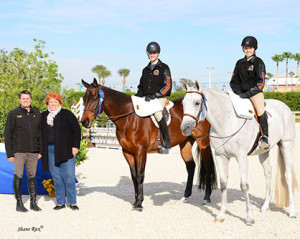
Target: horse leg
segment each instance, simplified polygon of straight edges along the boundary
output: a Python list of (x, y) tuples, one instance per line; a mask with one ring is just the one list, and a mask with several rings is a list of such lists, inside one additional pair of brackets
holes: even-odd
[(126, 160), (129, 165), (130, 170), (135, 192), (135, 202), (133, 204), (133, 208), (135, 208), (137, 203), (138, 191), (137, 175), (135, 162), (134, 157), (134, 156), (128, 153), (123, 150), (123, 154)]
[[(296, 218), (296, 211), (293, 193), (293, 176), (295, 177), (295, 175), (293, 175), (293, 164), (292, 165), (293, 157), (293, 150), (294, 142), (292, 141), (285, 141), (279, 143), (279, 147), (280, 151), (279, 154), (281, 153), (283, 157), (284, 162), (284, 166), (281, 167), (285, 167), (285, 172), (286, 186), (284, 183), (283, 187), (288, 187), (289, 208), (289, 217), (292, 218)], [(296, 184), (296, 180), (294, 177), (294, 185)], [(281, 159), (279, 155), (279, 160), (283, 160)], [(279, 164), (278, 167), (279, 169)]]
[(249, 196), (249, 192), (248, 175), (248, 161), (247, 156), (240, 156), (237, 158), (239, 163), (241, 182), (241, 189), (244, 193), (246, 204), (246, 212), (247, 214), (246, 219), (246, 223), (247, 225), (251, 225), (255, 223), (254, 216), (253, 218), (252, 208)]
[(272, 169), (270, 163), (269, 156), (269, 152), (265, 152), (267, 153), (261, 154), (259, 155), (259, 159), (262, 166), (263, 166), (265, 178), (266, 178), (266, 189), (265, 200), (263, 206), (261, 207), (261, 211), (265, 211), (269, 209), (269, 205), (271, 198), (271, 187)]
[(215, 181), (214, 166), (213, 157), (212, 159), (212, 154), (210, 146), (207, 147), (200, 150), (202, 158), (201, 171), (201, 176), (203, 171), (204, 171), (205, 183), (205, 195), (203, 200), (203, 204), (210, 204), (211, 202), (210, 196), (212, 192), (212, 186)]
[(225, 218), (225, 214), (227, 209), (227, 185), (228, 173), (229, 159), (226, 157), (225, 156), (216, 154), (216, 162), (218, 167), (220, 179), (221, 195), (221, 208), (220, 212), (217, 216), (215, 220), (217, 222), (223, 222)]
[(188, 175), (184, 196), (181, 200), (181, 202), (186, 203), (191, 195), (192, 193), (193, 182), (195, 167), (195, 163), (193, 159), (192, 152), (192, 147), (193, 141), (194, 140), (190, 139), (179, 145), (180, 147), (180, 152), (183, 159), (186, 165), (186, 168)]

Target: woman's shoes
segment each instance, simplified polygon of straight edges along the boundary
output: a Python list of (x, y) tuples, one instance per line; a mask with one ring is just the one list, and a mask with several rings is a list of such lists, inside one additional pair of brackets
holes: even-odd
[(75, 204), (71, 205), (70, 204), (70, 208), (73, 210), (79, 210), (79, 207)]
[(64, 204), (62, 205), (58, 205), (53, 208), (53, 210), (59, 210), (64, 208), (67, 206)]

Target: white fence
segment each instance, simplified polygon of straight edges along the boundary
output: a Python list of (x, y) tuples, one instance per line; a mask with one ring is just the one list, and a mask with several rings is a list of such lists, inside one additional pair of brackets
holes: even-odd
[(120, 149), (121, 147), (116, 136), (116, 128), (112, 128), (108, 127), (106, 128), (94, 127), (96, 128), (91, 128), (91, 141), (96, 147), (103, 148), (109, 148)]

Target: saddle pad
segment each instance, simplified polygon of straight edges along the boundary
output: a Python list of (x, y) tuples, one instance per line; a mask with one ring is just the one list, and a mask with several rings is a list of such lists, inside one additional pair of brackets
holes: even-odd
[(145, 97), (143, 97), (131, 96), (132, 101), (134, 108), (136, 114), (141, 117), (146, 117), (152, 115), (157, 112), (160, 111), (164, 110), (163, 109), (158, 99), (155, 99), (151, 100), (148, 102), (145, 101)]
[(239, 97), (240, 96), (231, 91), (229, 91), (229, 95), (233, 106), (238, 117), (246, 119), (253, 119), (254, 117), (254, 109), (252, 104), (250, 100), (248, 99), (243, 99)]

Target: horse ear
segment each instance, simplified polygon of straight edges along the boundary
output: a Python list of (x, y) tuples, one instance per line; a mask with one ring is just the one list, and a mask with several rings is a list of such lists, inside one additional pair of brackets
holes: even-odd
[(98, 84), (96, 78), (94, 78), (93, 83), (92, 83), (95, 88), (99, 87), (98, 86)]
[(184, 91), (188, 91), (188, 85), (185, 83), (186, 82), (182, 80), (181, 82), (183, 90)]
[(83, 85), (87, 88), (89, 87), (89, 84), (82, 79), (83, 80), (81, 80)]
[(197, 80), (195, 82), (195, 86), (197, 91), (201, 91), (201, 89)]

